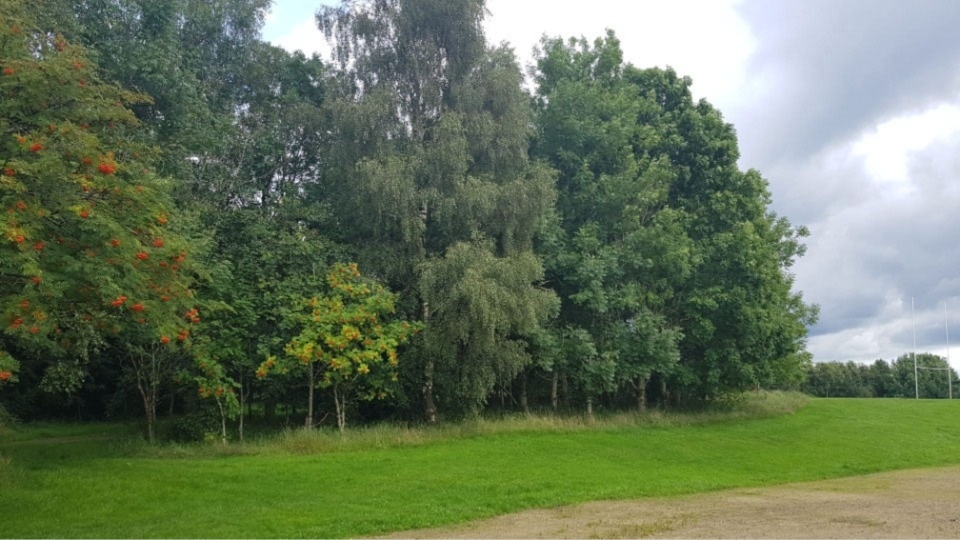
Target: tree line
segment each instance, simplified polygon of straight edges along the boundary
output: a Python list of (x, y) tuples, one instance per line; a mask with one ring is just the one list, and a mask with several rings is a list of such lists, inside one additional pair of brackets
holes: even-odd
[(947, 398), (960, 392), (958, 376), (943, 357), (928, 353), (917, 353), (916, 358), (917, 371), (915, 376), (914, 354), (904, 354), (889, 362), (879, 359), (871, 364), (831, 362), (817, 363), (812, 366), (802, 388), (804, 392), (820, 397), (893, 397), (926, 399), (935, 398)]
[(790, 266), (802, 253), (806, 230), (771, 212), (767, 181), (756, 171), (739, 169), (736, 131), (708, 101), (692, 99), (691, 80), (670, 70), (629, 65), (613, 32), (593, 40), (543, 37), (530, 72), (531, 92), (512, 48), (484, 40), (484, 0), (372, 0), (319, 8), (315, 20), (333, 49), (331, 61), (275, 48), (259, 35), (270, 0), (37, 0), (1, 0), (0, 206), (6, 214), (0, 251), (0, 404), (22, 418), (74, 412), (85, 418), (124, 415), (139, 407), (152, 440), (158, 412), (216, 411), (223, 438), (254, 411), (261, 419), (301, 413), (308, 428), (329, 411), (342, 429), (348, 419), (438, 421), (496, 408), (616, 408), (695, 404), (746, 388), (798, 386), (807, 373), (806, 330), (818, 313), (794, 288)]

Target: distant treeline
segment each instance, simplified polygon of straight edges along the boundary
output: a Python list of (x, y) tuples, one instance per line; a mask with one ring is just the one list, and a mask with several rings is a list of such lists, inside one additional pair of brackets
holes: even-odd
[(818, 397), (915, 397), (919, 389), (919, 398), (948, 398), (951, 380), (954, 396), (958, 391), (958, 376), (956, 371), (949, 369), (949, 382), (946, 370), (948, 366), (945, 358), (927, 353), (916, 354), (918, 376), (915, 380), (914, 360), (912, 354), (905, 354), (890, 362), (880, 359), (869, 365), (853, 362), (825, 362), (812, 365), (803, 387), (805, 392)]

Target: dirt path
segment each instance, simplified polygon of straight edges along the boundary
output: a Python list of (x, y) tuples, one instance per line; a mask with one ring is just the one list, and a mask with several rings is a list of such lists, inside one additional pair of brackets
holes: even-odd
[(741, 489), (678, 498), (596, 502), (543, 510), (535, 510), (500, 516), (447, 528), (407, 531), (392, 535), (399, 538), (634, 538), (638, 537), (689, 538), (960, 538), (960, 467), (911, 470), (826, 481), (795, 484), (771, 488)]

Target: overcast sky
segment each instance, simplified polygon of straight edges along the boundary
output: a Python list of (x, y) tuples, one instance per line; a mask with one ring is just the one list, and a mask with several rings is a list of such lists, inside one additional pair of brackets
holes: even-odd
[[(916, 350), (947, 355), (945, 318), (960, 343), (960, 250), (952, 245), (960, 231), (960, 85), (960, 0), (673, 0), (669, 2), (625, 0), (488, 0), (487, 38), (491, 42), (509, 41), (525, 64), (541, 34), (595, 38), (611, 27), (621, 40), (626, 60), (639, 67), (668, 66), (692, 78), (694, 95), (712, 102), (738, 130), (742, 168), (757, 168), (770, 183), (775, 212), (811, 229), (807, 255), (794, 266), (797, 288), (821, 308), (820, 322), (811, 329), (808, 348), (817, 361), (891, 359), (913, 349), (911, 302), (915, 305)], [(324, 51), (324, 42), (314, 26), (312, 14), (320, 1), (278, 0), (267, 20), (263, 37), (289, 50)], [(959, 348), (951, 352), (951, 365), (960, 369)]]

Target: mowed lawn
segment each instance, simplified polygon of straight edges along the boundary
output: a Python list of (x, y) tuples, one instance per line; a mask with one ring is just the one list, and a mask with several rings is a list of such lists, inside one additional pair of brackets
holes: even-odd
[(799, 412), (778, 417), (663, 427), (607, 427), (566, 430), (532, 430), (434, 441), (382, 449), (332, 451), (305, 455), (275, 451), (233, 456), (142, 457), (145, 452), (126, 450), (118, 439), (81, 437), (56, 440), (0, 440), (0, 454), (11, 462), (0, 466), (0, 537), (331, 537), (354, 536), (446, 524), (529, 508), (596, 500), (675, 495), (743, 486), (755, 486), (837, 477), (886, 470), (960, 463), (960, 400), (813, 399)]

